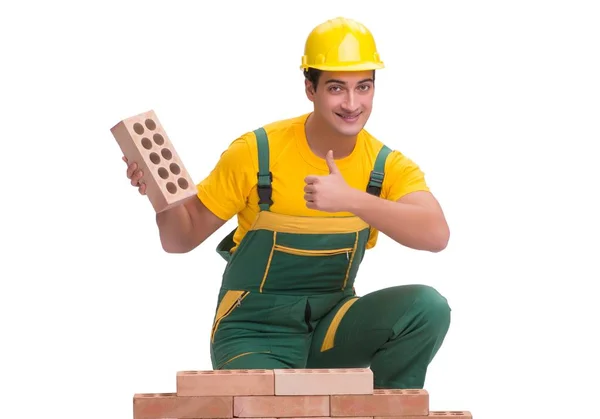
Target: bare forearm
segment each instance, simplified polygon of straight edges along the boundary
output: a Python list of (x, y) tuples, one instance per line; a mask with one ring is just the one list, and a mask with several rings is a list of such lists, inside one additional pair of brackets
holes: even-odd
[(185, 205), (181, 205), (162, 212), (156, 215), (156, 221), (159, 231), (160, 239), (163, 249), (170, 253), (184, 253), (190, 250), (192, 246), (188, 243), (193, 229), (192, 220), (188, 210)]
[(380, 231), (402, 245), (419, 250), (425, 250), (433, 252), (439, 252), (445, 248), (449, 239), (449, 230), (444, 218), (437, 209), (423, 206), (391, 201), (380, 198), (361, 191), (356, 191), (348, 206), (348, 210), (362, 219), (374, 228)]

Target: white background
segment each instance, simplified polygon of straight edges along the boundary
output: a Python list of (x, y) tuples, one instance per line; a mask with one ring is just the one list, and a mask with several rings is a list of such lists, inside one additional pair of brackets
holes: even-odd
[(223, 150), (236, 136), (272, 121), (310, 111), (299, 66), (307, 33), (318, 23), (339, 15), (355, 18), (371, 28), (387, 68), (378, 73), (375, 109), (367, 128), (381, 140), (419, 162), (445, 210), (453, 234), (448, 249), (435, 255), (408, 250), (383, 237), (362, 266), (357, 289), (361, 293), (402, 283), (424, 283), (436, 287), (452, 304), (452, 325), (442, 349), (431, 365), (425, 386), (431, 395), (431, 410), (469, 409), (476, 418), (593, 417), (599, 387), (598, 299), (593, 289), (600, 277), (597, 261), (599, 225), (597, 144), (600, 132), (600, 13), (594, 1), (428, 1), (390, 2), (312, 1), (297, 2), (111, 2), (6, 2), (0, 9), (0, 112), (2, 144), (2, 251), (0, 409), (2, 418), (131, 418), (133, 393), (174, 391), (176, 370), (210, 368), (208, 339), (223, 263), (213, 248), (234, 225), (235, 219), (193, 252), (178, 256), (162, 252), (151, 206), (128, 182), (120, 151), (109, 130), (117, 121), (154, 108), (195, 181), (207, 175)]

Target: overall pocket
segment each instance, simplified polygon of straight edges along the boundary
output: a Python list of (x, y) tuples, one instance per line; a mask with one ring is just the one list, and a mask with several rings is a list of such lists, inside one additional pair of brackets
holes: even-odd
[(227, 290), (224, 294), (221, 300), (218, 305), (211, 332), (211, 342), (215, 343), (214, 342), (214, 338), (219, 326), (220, 322), (226, 317), (232, 313), (236, 308), (240, 306), (243, 299), (246, 298), (249, 293), (248, 291), (240, 290)]
[(310, 248), (310, 243), (300, 243), (300, 239), (296, 245), (291, 240), (287, 239), (285, 244), (274, 240), (269, 258), (260, 287), (260, 292), (266, 291), (303, 294), (307, 293), (330, 292), (338, 291), (345, 286), (355, 254), (357, 239), (350, 243), (347, 239), (345, 243), (332, 243), (328, 246), (321, 245)]

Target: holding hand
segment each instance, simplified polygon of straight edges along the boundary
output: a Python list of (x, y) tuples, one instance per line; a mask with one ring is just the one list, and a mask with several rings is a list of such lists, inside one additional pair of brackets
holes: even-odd
[(139, 194), (146, 195), (146, 187), (145, 183), (139, 181), (143, 176), (142, 170), (138, 168), (138, 166), (136, 162), (129, 163), (127, 158), (124, 155), (122, 158), (127, 165), (127, 169), (126, 174), (128, 179), (130, 179), (132, 186), (137, 186)]
[(327, 154), (325, 159), (329, 168), (330, 175), (320, 176), (312, 175), (305, 178), (304, 199), (308, 208), (329, 212), (339, 212), (346, 211), (356, 191), (347, 184), (335, 163), (331, 149)]

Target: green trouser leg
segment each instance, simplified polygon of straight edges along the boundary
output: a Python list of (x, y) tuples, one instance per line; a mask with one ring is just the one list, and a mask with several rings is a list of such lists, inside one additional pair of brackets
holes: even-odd
[(377, 291), (358, 298), (344, 314), (336, 331), (332, 349), (322, 350), (322, 345), (330, 325), (338, 310), (348, 298), (341, 302), (322, 319), (317, 323), (306, 368), (347, 368), (370, 367), (374, 374), (374, 388), (416, 389), (423, 388), (428, 366), (442, 344), (450, 324), (450, 308), (446, 299), (431, 287), (420, 285), (406, 285), (393, 287)]

